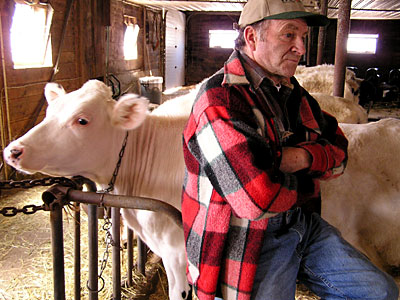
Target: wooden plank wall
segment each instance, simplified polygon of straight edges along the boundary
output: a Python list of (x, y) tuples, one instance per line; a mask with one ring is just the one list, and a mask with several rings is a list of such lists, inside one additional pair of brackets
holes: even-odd
[[(121, 91), (139, 93), (139, 78), (150, 74), (150, 67), (154, 76), (162, 76), (163, 69), (161, 57), (161, 50), (163, 46), (162, 15), (161, 11), (153, 10), (124, 1), (116, 0), (75, 0), (72, 5), (60, 54), (59, 70), (54, 77), (54, 81), (60, 83), (68, 93), (78, 88), (89, 79), (96, 78), (104, 80), (106, 73), (115, 75), (121, 84)], [(1, 70), (0, 85), (4, 124), (1, 124), (1, 129), (7, 139), (1, 143), (1, 149), (11, 141), (25, 133), (27, 125), (33, 122), (32, 115), (43, 98), (43, 90), (45, 85), (52, 77), (53, 68), (13, 69), (10, 45), (10, 31), (14, 9), (14, 0), (6, 0), (0, 2), (4, 59), (1, 55), (1, 69), (4, 65), (6, 77)], [(126, 61), (123, 57), (123, 39), (125, 30), (124, 15), (136, 17), (140, 28), (138, 46), (138, 59)], [(68, 1), (62, 0), (51, 0), (50, 2), (54, 10), (53, 20), (51, 28), (53, 63), (56, 61), (63, 30), (63, 25)], [(43, 119), (47, 103), (42, 106), (38, 119), (34, 123), (38, 123)], [(5, 113), (7, 93), (9, 112)], [(107, 58), (107, 48), (109, 54)]]

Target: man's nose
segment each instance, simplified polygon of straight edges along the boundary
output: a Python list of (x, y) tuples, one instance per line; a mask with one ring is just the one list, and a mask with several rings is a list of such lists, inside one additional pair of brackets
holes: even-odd
[(305, 42), (303, 38), (299, 37), (295, 39), (295, 43), (292, 50), (298, 54), (300, 56), (304, 55), (306, 51), (305, 44)]

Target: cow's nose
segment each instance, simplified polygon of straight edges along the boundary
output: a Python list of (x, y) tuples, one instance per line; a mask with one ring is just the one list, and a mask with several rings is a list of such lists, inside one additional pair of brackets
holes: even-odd
[(15, 148), (10, 150), (11, 155), (10, 156), (12, 160), (18, 159), (23, 153), (23, 149), (21, 148)]

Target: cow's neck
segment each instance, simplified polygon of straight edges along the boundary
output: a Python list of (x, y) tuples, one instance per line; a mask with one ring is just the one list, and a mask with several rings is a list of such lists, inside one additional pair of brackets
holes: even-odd
[[(143, 125), (139, 128), (130, 132), (123, 159), (115, 185), (115, 194), (131, 195), (161, 199), (170, 199), (170, 203), (176, 207), (180, 207), (180, 201), (184, 170), (181, 136), (186, 119), (181, 120), (162, 117), (149, 115)], [(121, 141), (118, 145), (122, 145), (122, 136)]]

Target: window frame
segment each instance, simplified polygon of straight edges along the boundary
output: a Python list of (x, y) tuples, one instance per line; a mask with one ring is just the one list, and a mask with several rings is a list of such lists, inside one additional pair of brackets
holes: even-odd
[[(12, 24), (10, 30), (10, 39), (11, 55), (14, 69), (46, 68), (53, 67), (51, 31), (50, 30), (54, 11), (50, 4), (39, 3), (31, 5), (26, 3), (15, 3), (15, 7), (14, 14), (12, 18)], [(24, 16), (15, 14), (22, 14), (27, 13), (32, 17), (31, 22), (27, 22)], [(33, 28), (32, 22), (37, 22), (36, 24), (42, 27)], [(33, 55), (27, 56), (28, 52), (33, 52)], [(44, 18), (44, 20), (40, 20), (40, 18)], [(38, 38), (40, 42), (36, 42)]]
[[(379, 38), (379, 34), (373, 34), (353, 33), (349, 33), (347, 41), (346, 50), (348, 54), (369, 55), (373, 55), (377, 54), (378, 42)], [(366, 43), (369, 40), (373, 40), (375, 41), (374, 50), (369, 50)], [(349, 49), (349, 45), (351, 49), (353, 43), (352, 39), (359, 42), (353, 44), (356, 44), (364, 50), (362, 50), (356, 51), (358, 50)], [(361, 41), (362, 38), (365, 41)]]

